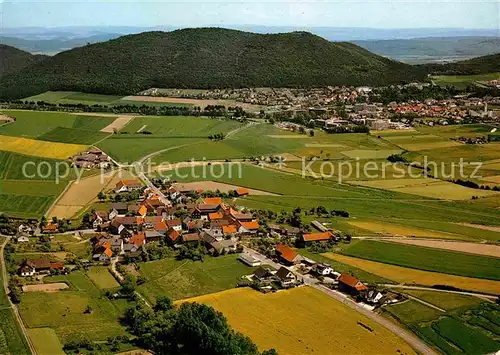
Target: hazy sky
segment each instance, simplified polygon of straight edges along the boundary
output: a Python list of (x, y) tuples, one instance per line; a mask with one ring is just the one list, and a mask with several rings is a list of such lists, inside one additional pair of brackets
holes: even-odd
[(247, 1), (229, 0), (141, 1), (113, 0), (89, 1), (0, 0), (1, 11), (0, 26), (13, 27), (41, 26), (46, 27), (71, 26), (151, 26), (164, 25), (181, 27), (211, 25), (243, 25), (248, 24), (274, 26), (310, 26), (397, 28), (473, 28), (494, 29), (500, 27), (500, 0), (491, 0), (448, 1), (442, 0), (416, 1), (400, 0), (382, 1), (378, 0), (348, 1), (314, 0), (306, 1), (290, 0), (286, 1), (274, 0)]

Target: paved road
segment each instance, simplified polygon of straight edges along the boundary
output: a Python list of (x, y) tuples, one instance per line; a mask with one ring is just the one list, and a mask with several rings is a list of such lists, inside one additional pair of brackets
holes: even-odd
[[(287, 268), (295, 274), (299, 279), (304, 281), (305, 284), (318, 290), (324, 293), (351, 308), (364, 315), (383, 326), (397, 335), (410, 345), (413, 348), (421, 354), (430, 355), (437, 355), (438, 353), (416, 336), (402, 327), (371, 311), (361, 306), (342, 293), (328, 288), (317, 283), (317, 280), (309, 275), (305, 275), (297, 274), (293, 269)], [(277, 269), (283, 266), (252, 249), (246, 248), (243, 250), (263, 263), (268, 264)]]
[[(36, 350), (28, 334), (21, 317), (19, 313), (18, 308), (13, 304), (8, 296), (7, 297), (9, 303), (16, 320), (22, 333), (25, 338), (30, 350), (33, 355), (37, 354)], [(1, 246), (0, 255), (0, 262), (2, 270), (3, 284), (4, 291), (7, 296), (9, 291), (8, 286), (8, 277), (4, 257), (4, 250), (6, 245), (11, 237), (3, 236), (6, 238), (4, 242)]]

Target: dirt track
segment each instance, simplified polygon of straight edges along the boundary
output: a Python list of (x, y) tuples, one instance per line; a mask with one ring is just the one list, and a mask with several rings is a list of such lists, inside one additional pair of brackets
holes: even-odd
[(51, 283), (49, 284), (42, 284), (30, 285), (26, 285), (22, 287), (23, 292), (56, 292), (64, 289), (68, 289), (70, 287), (65, 283)]
[(467, 253), (490, 256), (496, 257), (500, 257), (500, 246), (494, 245), (474, 243), (453, 241), (430, 240), (420, 239), (392, 238), (390, 241), (392, 242), (426, 247), (449, 250)]

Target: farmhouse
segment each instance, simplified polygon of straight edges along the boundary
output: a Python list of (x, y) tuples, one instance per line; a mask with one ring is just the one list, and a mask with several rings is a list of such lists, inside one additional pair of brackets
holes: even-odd
[(303, 246), (307, 246), (315, 242), (319, 242), (321, 243), (330, 241), (333, 237), (333, 233), (332, 233), (328, 231), (324, 232), (307, 234), (303, 234), (299, 236), (298, 241), (299, 245)]
[(338, 279), (339, 290), (350, 294), (354, 296), (359, 294), (360, 292), (368, 290), (368, 287), (365, 285), (358, 279), (350, 275), (346, 274), (342, 274)]
[(292, 265), (300, 263), (301, 257), (297, 252), (286, 245), (282, 244), (278, 244), (277, 246), (276, 244), (276, 251), (278, 258), (279, 256), (280, 261), (287, 265)]
[(312, 271), (316, 274), (320, 276), (326, 276), (334, 273), (334, 271), (332, 267), (329, 264), (325, 263), (317, 263), (312, 267)]
[(58, 231), (58, 225), (55, 223), (49, 223), (41, 227), (42, 230), (42, 233), (57, 233)]
[(116, 184), (115, 189), (115, 193), (129, 192), (141, 189), (143, 187), (142, 183), (138, 180), (121, 180)]
[(49, 272), (52, 267), (52, 264), (49, 259), (45, 258), (39, 258), (37, 259), (25, 260), (20, 266), (18, 271), (21, 276), (32, 276), (39, 273)]
[(253, 279), (258, 281), (261, 282), (268, 280), (273, 276), (273, 272), (267, 268), (260, 266), (254, 271), (254, 273), (252, 276)]

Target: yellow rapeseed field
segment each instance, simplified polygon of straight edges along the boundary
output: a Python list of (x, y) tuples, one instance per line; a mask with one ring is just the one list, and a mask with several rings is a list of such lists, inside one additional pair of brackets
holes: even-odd
[[(248, 288), (239, 288), (180, 301), (181, 302), (190, 301), (208, 304), (224, 314), (233, 328), (250, 337), (258, 346), (261, 350), (275, 348), (279, 354), (295, 355), (314, 354), (366, 354), (370, 353), (385, 354), (416, 354), (409, 345), (384, 327), (315, 289), (307, 287), (301, 287), (270, 294), (264, 294)], [(372, 328), (373, 333), (364, 328), (358, 322)]]
[(432, 286), (433, 285), (447, 285), (470, 291), (476, 291), (496, 294), (500, 294), (500, 282), (491, 280), (481, 279), (451, 275), (425, 271), (402, 267), (356, 258), (333, 253), (325, 253), (324, 256), (331, 259), (350, 265), (354, 266), (363, 270), (380, 276), (400, 283)]
[(0, 146), (2, 150), (28, 155), (56, 159), (67, 159), (85, 150), (88, 146), (82, 145), (43, 141), (25, 138), (15, 137), (0, 135)]

